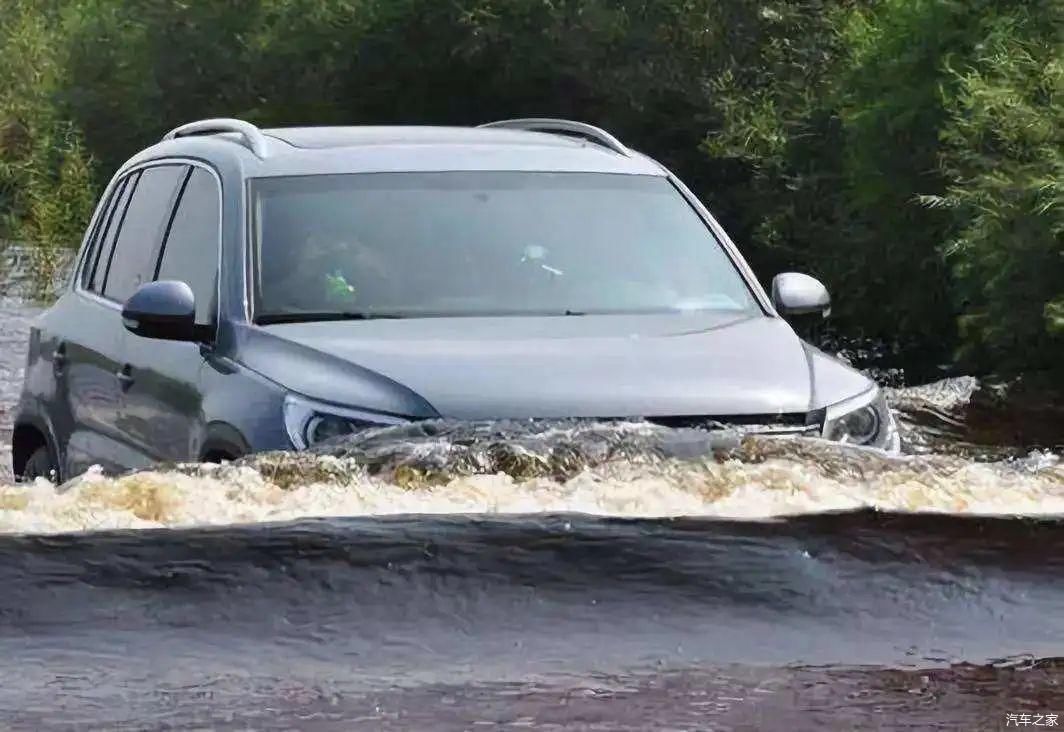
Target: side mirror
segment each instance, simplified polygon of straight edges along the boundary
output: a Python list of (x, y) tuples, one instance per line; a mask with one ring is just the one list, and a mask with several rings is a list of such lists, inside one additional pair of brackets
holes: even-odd
[(818, 314), (826, 318), (830, 313), (830, 297), (826, 287), (818, 280), (802, 273), (781, 273), (774, 278), (772, 284), (772, 299), (775, 309), (783, 316)]
[(176, 341), (194, 341), (196, 336), (195, 319), (196, 310), (194, 294), (187, 283), (177, 281), (155, 281), (140, 286), (124, 305), (122, 313), (123, 324), (127, 330), (142, 337)]

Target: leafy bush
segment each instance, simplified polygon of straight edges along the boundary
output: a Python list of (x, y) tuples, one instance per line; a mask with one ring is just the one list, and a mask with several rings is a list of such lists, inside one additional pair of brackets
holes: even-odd
[(750, 172), (750, 190), (761, 218), (750, 230), (759, 249), (774, 253), (785, 266), (803, 267), (824, 278), (839, 296), (838, 314), (847, 333), (901, 341), (909, 367), (932, 367), (957, 349), (970, 368), (1011, 372), (1060, 364), (1061, 294), (1060, 191), (1063, 118), (1060, 105), (1061, 3), (1045, 2), (1000, 3), (989, 0), (885, 0), (871, 4), (838, 4), (825, 8), (819, 24), (806, 19), (784, 35), (794, 42), (781, 45), (791, 55), (798, 46), (824, 61), (796, 75), (785, 54), (770, 55), (739, 85), (729, 75), (719, 83), (725, 124), (707, 140), (708, 154), (740, 160)]
[(61, 44), (62, 6), (21, 0), (3, 0), (0, 7), (5, 23), (0, 31), (0, 56), (11, 62), (0, 65), (0, 197), (3, 217), (0, 233), (7, 238), (23, 239), (45, 250), (78, 245), (94, 204), (94, 186), (91, 160), (84, 148), (76, 125), (61, 115), (53, 98), (64, 83), (65, 69), (56, 50)]
[(1064, 59), (1060, 54), (1064, 28), (1064, 6), (1044, 5), (1045, 13), (1020, 12), (997, 27), (970, 66), (953, 71), (959, 88), (950, 105), (950, 121), (942, 130), (943, 149), (942, 166), (951, 183), (945, 196), (927, 202), (948, 207), (953, 212), (957, 227), (946, 249), (947, 259), (953, 266), (961, 312), (962, 356), (976, 365), (1015, 371), (1038, 369), (1064, 375)]

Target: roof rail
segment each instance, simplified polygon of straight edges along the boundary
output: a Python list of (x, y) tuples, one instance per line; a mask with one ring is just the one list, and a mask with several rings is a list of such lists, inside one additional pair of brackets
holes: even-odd
[(255, 125), (238, 119), (219, 118), (196, 121), (186, 124), (176, 128), (164, 135), (163, 140), (171, 140), (186, 136), (203, 135), (223, 133), (238, 133), (243, 139), (242, 144), (254, 153), (258, 158), (265, 158), (267, 154), (267, 144), (265, 136)]
[(554, 133), (568, 133), (578, 135), (597, 143), (613, 151), (625, 156), (631, 157), (631, 152), (614, 136), (600, 128), (581, 122), (560, 119), (542, 118), (524, 118), (498, 121), (479, 125), (480, 128), (501, 128)]

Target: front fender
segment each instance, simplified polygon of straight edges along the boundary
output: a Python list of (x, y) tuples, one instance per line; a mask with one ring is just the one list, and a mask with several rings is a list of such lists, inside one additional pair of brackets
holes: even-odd
[(283, 402), (286, 391), (284, 387), (226, 357), (208, 356), (201, 372), (200, 384), (203, 396), (201, 428), (194, 451), (201, 460), (213, 450), (233, 454), (239, 454), (292, 448), (284, 428), (283, 415)]

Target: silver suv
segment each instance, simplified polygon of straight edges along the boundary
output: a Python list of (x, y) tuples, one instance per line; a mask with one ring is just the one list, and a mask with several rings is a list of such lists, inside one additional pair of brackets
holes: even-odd
[(530, 119), (491, 123), (477, 128), (385, 127), (259, 129), (245, 122), (223, 119), (185, 124), (124, 164), (107, 187), (88, 229), (69, 288), (34, 325), (14, 440), (15, 474), (73, 476), (94, 463), (118, 472), (160, 461), (219, 460), (267, 449), (302, 448), (364, 427), (430, 419), (642, 418), (664, 424), (740, 423), (750, 427), (896, 450), (897, 432), (879, 389), (868, 378), (801, 341), (784, 318), (827, 314), (829, 295), (818, 281), (797, 273), (780, 274), (768, 297), (723, 229), (688, 189), (664, 167), (596, 127), (564, 120)]

